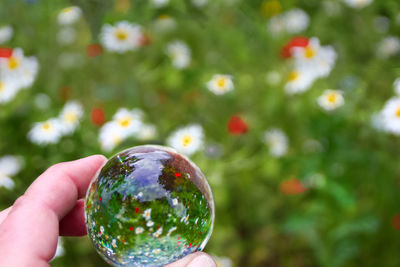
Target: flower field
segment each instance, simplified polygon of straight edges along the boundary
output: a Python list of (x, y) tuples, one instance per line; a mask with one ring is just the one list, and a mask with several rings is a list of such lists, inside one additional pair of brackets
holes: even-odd
[[(213, 191), (216, 206), (214, 231), (204, 251), (216, 257), (219, 266), (400, 266), (398, 251), (400, 244), (400, 65), (400, 2), (396, 0), (93, 0), (1, 0), (0, 13), (0, 211), (11, 205), (37, 176), (53, 164), (95, 154), (112, 155), (129, 147), (146, 144), (166, 145), (191, 158), (203, 171)], [(108, 266), (98, 255), (87, 237), (80, 238), (62, 237), (52, 266)]]

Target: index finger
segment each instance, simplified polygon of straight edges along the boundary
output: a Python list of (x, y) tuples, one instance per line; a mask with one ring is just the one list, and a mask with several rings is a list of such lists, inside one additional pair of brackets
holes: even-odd
[(74, 161), (59, 163), (52, 166), (36, 179), (26, 191), (24, 195), (25, 196), (39, 202), (53, 211), (58, 217), (60, 220), (75, 204), (77, 199), (79, 199), (85, 196), (86, 191), (92, 179), (104, 164), (106, 160), (105, 156), (96, 155)]

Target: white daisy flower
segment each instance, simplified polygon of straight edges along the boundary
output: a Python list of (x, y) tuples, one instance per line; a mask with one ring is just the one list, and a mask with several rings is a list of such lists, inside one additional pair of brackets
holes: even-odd
[(285, 85), (285, 92), (289, 95), (291, 95), (301, 93), (306, 91), (311, 87), (314, 82), (316, 78), (316, 74), (310, 70), (308, 69), (295, 69), (289, 73), (287, 77), (287, 81)]
[(328, 46), (320, 46), (319, 39), (317, 38), (311, 38), (307, 47), (293, 47), (291, 51), (293, 56), (295, 60), (295, 66), (298, 68), (307, 68), (314, 72), (319, 77), (325, 77), (329, 74), (335, 63), (337, 56), (336, 52), (332, 47)]
[(9, 190), (13, 189), (15, 185), (14, 181), (12, 180), (10, 176), (12, 176), (16, 174), (20, 171), (21, 167), (21, 164), (19, 160), (14, 156), (7, 155), (0, 158), (0, 187), (4, 187)]
[(187, 224), (189, 219), (189, 215), (185, 216), (182, 216), (180, 222)]
[(380, 114), (381, 114), (382, 124), (384, 129), (383, 130), (387, 132), (392, 133), (396, 135), (400, 135), (400, 97), (395, 97), (388, 100)]
[(46, 121), (37, 123), (35, 124), (28, 134), (28, 139), (29, 137), (30, 141), (39, 145), (53, 144), (58, 142), (60, 139), (62, 135), (62, 126), (60, 125), (60, 121), (57, 119), (53, 118)]
[[(318, 77), (327, 77), (330, 73), (334, 66), (337, 58), (337, 54), (333, 47), (329, 46), (323, 46), (325, 47), (321, 47), (318, 59), (316, 60), (315, 64), (316, 65), (312, 67), (315, 68)], [(298, 65), (301, 65), (302, 63), (297, 62)]]
[(265, 79), (268, 84), (274, 86), (278, 85), (281, 81), (282, 78), (280, 72), (276, 71), (271, 71), (267, 73)]
[(158, 238), (162, 233), (163, 232), (163, 228), (161, 227), (159, 228), (157, 228), (159, 229), (152, 234), (154, 238), (155, 237)]
[(377, 55), (381, 58), (385, 59), (394, 55), (398, 54), (400, 50), (400, 40), (398, 37), (392, 36), (390, 36), (385, 38), (378, 43), (377, 50)]
[(177, 227), (175, 226), (173, 227), (171, 227), (168, 231), (167, 236), (170, 236), (172, 232), (176, 231), (177, 229)]
[(121, 130), (124, 136), (126, 137), (133, 134), (137, 134), (140, 130), (141, 126), (143, 125), (142, 120), (143, 114), (141, 110), (137, 109), (129, 110), (125, 108), (120, 108), (113, 117), (113, 119)]
[(165, 7), (167, 4), (168, 6), (169, 0), (151, 0), (152, 5), (157, 8)]
[(147, 209), (144, 211), (142, 216), (146, 219), (144, 220), (150, 220), (151, 216), (151, 208), (150, 208), (148, 209)]
[(148, 222), (147, 220), (146, 226), (148, 227), (152, 227), (154, 224), (154, 222), (150, 220)]
[(36, 107), (39, 109), (45, 110), (49, 108), (51, 103), (51, 100), (49, 96), (43, 93), (39, 93), (34, 97), (34, 101), (33, 101)]
[(157, 131), (155, 126), (150, 124), (144, 124), (140, 127), (139, 131), (136, 136), (138, 140), (144, 141), (154, 139), (157, 134)]
[(373, 0), (344, 0), (345, 3), (349, 6), (353, 8), (359, 9), (363, 8), (368, 5), (372, 3)]
[(393, 84), (395, 93), (396, 95), (400, 95), (400, 77), (396, 79)]
[(268, 31), (273, 34), (281, 34), (286, 30), (285, 27), (286, 27), (285, 22), (282, 17), (283, 16), (278, 15), (273, 17), (268, 21), (267, 26)]
[(63, 134), (69, 134), (73, 132), (79, 124), (79, 120), (82, 118), (83, 114), (83, 109), (82, 105), (78, 102), (74, 101), (70, 101), (65, 104), (65, 105), (59, 116)]
[(268, 130), (264, 133), (264, 137), (263, 140), (267, 145), (269, 149), (270, 154), (274, 157), (281, 157), (287, 154), (288, 148), (288, 139), (285, 133), (281, 130), (277, 128), (273, 128)]
[(113, 248), (116, 248), (117, 246), (116, 239), (112, 239), (112, 243), (111, 244)]
[(73, 43), (76, 39), (76, 31), (74, 28), (70, 27), (64, 27), (58, 32), (56, 37), (59, 44), (64, 45), (68, 45)]
[(19, 87), (18, 86), (13, 79), (0, 79), (0, 103), (6, 103), (14, 99), (16, 95), (19, 91)]
[(174, 206), (178, 205), (178, 200), (179, 199), (175, 198), (173, 199), (172, 200), (172, 205)]
[(11, 176), (15, 175), (20, 171), (21, 167), (21, 162), (17, 157), (9, 155), (8, 155), (0, 158), (0, 174), (2, 175)]
[(191, 155), (202, 148), (204, 143), (204, 135), (202, 127), (199, 125), (188, 125), (190, 126), (180, 128), (173, 132), (167, 140), (167, 144), (178, 152), (188, 155)]
[(138, 227), (135, 229), (135, 233), (138, 234), (140, 234), (144, 232), (144, 228), (140, 227)]
[(312, 37), (309, 41), (308, 45), (305, 47), (293, 47), (291, 50), (292, 56), (293, 54), (294, 59), (300, 62), (312, 62), (316, 60), (320, 51), (321, 48), (320, 43), (318, 38)]
[(159, 31), (160, 32), (167, 32), (173, 30), (176, 26), (176, 21), (170, 16), (166, 14), (162, 14), (164, 15), (161, 15), (155, 20), (154, 25), (155, 30)]
[(212, 77), (212, 78), (206, 85), (208, 89), (212, 92), (217, 95), (221, 95), (231, 91), (235, 88), (234, 87), (232, 76), (224, 74), (217, 74)]
[(22, 88), (27, 88), (31, 87), (35, 80), (39, 69), (39, 64), (36, 58), (34, 57), (28, 57), (30, 58), (25, 58), (21, 67), (21, 72), (19, 78), (18, 77), (20, 87)]
[(159, 254), (161, 251), (161, 249), (157, 248), (156, 250), (155, 248), (152, 252), (156, 254)]
[(273, 34), (280, 34), (284, 32), (291, 33), (298, 33), (306, 29), (309, 25), (310, 20), (308, 14), (301, 9), (296, 8), (286, 12), (282, 14), (277, 15), (271, 18), (268, 22), (267, 27), (269, 31)]
[(6, 77), (10, 77), (11, 75), (18, 76), (18, 74), (20, 74), (22, 67), (22, 63), (24, 59), (24, 53), (22, 49), (20, 48), (14, 48), (11, 57), (7, 58), (0, 58), (0, 67), (3, 73)]
[(166, 50), (166, 52), (170, 57), (172, 61), (173, 66), (177, 68), (178, 69), (182, 69), (186, 68), (190, 64), (191, 58), (191, 51), (189, 47), (182, 41), (177, 40), (179, 41), (174, 41), (168, 44)]
[(318, 97), (317, 102), (320, 107), (327, 111), (331, 111), (343, 105), (344, 105), (344, 99), (343, 94), (341, 91), (337, 90), (325, 90), (322, 95)]
[(282, 15), (285, 28), (288, 33), (298, 33), (304, 30), (308, 27), (309, 23), (309, 18), (308, 14), (301, 9), (296, 8), (286, 12)]
[(0, 27), (0, 44), (7, 42), (12, 38), (13, 34), (13, 28), (9, 25), (4, 26)]
[(202, 7), (206, 5), (208, 1), (209, 0), (193, 0), (191, 1), (194, 6), (198, 7)]
[(78, 21), (82, 14), (82, 10), (79, 7), (75, 6), (71, 6), (61, 10), (58, 15), (58, 23), (61, 25), (69, 25), (73, 24)]
[(19, 48), (14, 49), (11, 57), (7, 58), (0, 58), (0, 70), (3, 79), (13, 79), (17, 83), (19, 87), (26, 88), (32, 85), (36, 77), (39, 67), (36, 57), (24, 57), (23, 49)]
[(14, 188), (15, 184), (14, 182), (10, 177), (0, 174), (0, 187), (4, 187), (9, 190), (12, 190)]
[(104, 47), (108, 50), (113, 52), (122, 53), (129, 51), (135, 50), (141, 45), (141, 41), (143, 37), (143, 33), (141, 28), (139, 25), (125, 21), (120, 21), (114, 26), (107, 24), (102, 27), (101, 34), (101, 41)]
[(102, 150), (108, 152), (112, 150), (124, 140), (125, 136), (125, 135), (123, 131), (116, 121), (111, 121), (106, 123), (105, 123), (100, 130), (99, 136), (99, 140)]

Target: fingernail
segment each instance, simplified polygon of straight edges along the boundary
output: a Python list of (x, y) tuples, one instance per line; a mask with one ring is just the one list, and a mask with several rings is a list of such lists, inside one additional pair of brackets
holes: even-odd
[(217, 267), (215, 262), (214, 261), (210, 256), (206, 255), (201, 255), (199, 256), (194, 258), (187, 266), (188, 267)]

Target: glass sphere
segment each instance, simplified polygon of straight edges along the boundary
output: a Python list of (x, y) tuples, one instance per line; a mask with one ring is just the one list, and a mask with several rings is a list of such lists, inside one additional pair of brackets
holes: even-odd
[(85, 211), (86, 224), (89, 236), (99, 254), (110, 264), (114, 266), (163, 266), (179, 259), (190, 253), (202, 250), (205, 246), (212, 232), (214, 217), (214, 203), (211, 190), (204, 176), (198, 167), (188, 159), (169, 148), (158, 146), (137, 146), (129, 149), (115, 155), (107, 162), (98, 175), (89, 186), (86, 198)]

